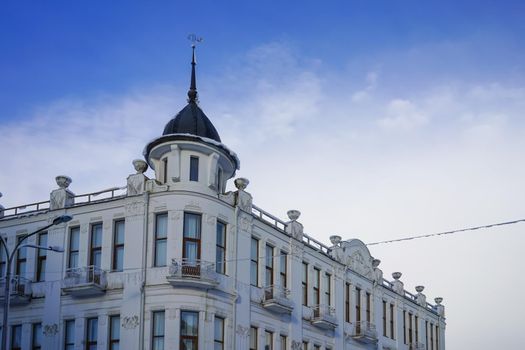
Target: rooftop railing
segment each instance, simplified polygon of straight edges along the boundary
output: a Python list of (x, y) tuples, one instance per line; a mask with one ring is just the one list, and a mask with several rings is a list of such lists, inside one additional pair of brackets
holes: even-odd
[[(114, 187), (104, 190), (85, 194), (75, 195), (74, 198), (74, 204), (70, 207), (72, 207), (114, 199), (120, 198), (126, 196), (126, 187)], [(6, 218), (24, 214), (31, 214), (36, 213), (50, 209), (50, 200), (47, 201), (43, 201), (7, 208), (4, 209), (4, 218)]]

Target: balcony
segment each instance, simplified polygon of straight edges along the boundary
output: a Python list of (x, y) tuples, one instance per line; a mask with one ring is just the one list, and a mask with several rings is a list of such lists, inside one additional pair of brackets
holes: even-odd
[(409, 350), (425, 350), (425, 345), (423, 343), (417, 342), (413, 342), (409, 344)]
[(70, 268), (66, 270), (65, 276), (62, 282), (62, 291), (75, 297), (85, 297), (98, 296), (104, 294), (107, 285), (106, 272), (98, 267), (92, 265), (87, 267), (75, 268)]
[(279, 286), (273, 285), (265, 288), (263, 298), (262, 304), (264, 308), (270, 311), (280, 314), (290, 314), (293, 309), (293, 305), (292, 301), (288, 297), (290, 291), (286, 288)]
[[(29, 303), (31, 299), (32, 290), (31, 289), (31, 281), (23, 277), (15, 275), (11, 278), (10, 289), (10, 305), (16, 306), (17, 305), (25, 305)], [(0, 299), (4, 300), (5, 294), (4, 290), (5, 288), (5, 276), (0, 283)]]
[(372, 343), (376, 343), (378, 340), (377, 332), (375, 324), (371, 323), (367, 321), (359, 321), (355, 323), (353, 331), (352, 338), (357, 341), (363, 343), (371, 344)]
[(169, 273), (167, 277), (168, 282), (174, 287), (185, 287), (209, 289), (215, 288), (219, 283), (218, 273), (215, 270), (215, 264), (199, 260), (177, 259), (172, 259), (172, 263), (169, 267)]
[(332, 330), (337, 327), (337, 320), (335, 317), (335, 310), (333, 307), (326, 305), (317, 305), (312, 308), (313, 312), (311, 320), (312, 324), (322, 329), (328, 329)]

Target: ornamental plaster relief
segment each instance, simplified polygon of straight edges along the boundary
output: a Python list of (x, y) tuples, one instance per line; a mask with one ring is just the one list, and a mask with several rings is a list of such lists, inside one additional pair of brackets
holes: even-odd
[(42, 330), (44, 336), (48, 337), (52, 337), (59, 333), (59, 329), (58, 324), (54, 323), (52, 324), (47, 324), (43, 325)]
[(236, 334), (241, 337), (243, 338), (247, 338), (249, 335), (250, 331), (250, 327), (245, 327), (241, 325), (238, 325), (236, 330)]
[(122, 318), (122, 327), (125, 329), (134, 329), (138, 327), (139, 323), (139, 318), (137, 315), (134, 315), (130, 316), (126, 316)]
[(331, 253), (332, 257), (352, 270), (357, 273), (370, 279), (375, 279), (374, 270), (372, 265), (373, 259), (368, 249), (364, 243), (356, 238), (348, 241), (343, 241), (331, 248)]

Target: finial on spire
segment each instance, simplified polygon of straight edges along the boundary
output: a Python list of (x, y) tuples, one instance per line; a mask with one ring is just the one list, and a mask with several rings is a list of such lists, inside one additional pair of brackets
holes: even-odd
[(195, 69), (196, 64), (195, 57), (195, 50), (196, 44), (202, 42), (203, 38), (202, 37), (198, 37), (194, 34), (189, 34), (188, 37), (188, 41), (189, 39), (192, 43), (192, 59), (191, 66), (192, 64), (191, 79), (190, 88), (188, 92), (188, 102), (197, 102), (196, 76)]

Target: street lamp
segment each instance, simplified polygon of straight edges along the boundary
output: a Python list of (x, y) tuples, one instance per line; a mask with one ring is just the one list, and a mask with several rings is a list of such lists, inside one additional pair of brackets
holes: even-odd
[(2, 332), (2, 350), (7, 350), (8, 315), (10, 304), (10, 293), (11, 271), (11, 264), (16, 253), (20, 248), (31, 247), (29, 248), (43, 249), (58, 252), (62, 252), (65, 250), (61, 247), (57, 246), (44, 247), (31, 244), (22, 244), (26, 239), (39, 233), (46, 230), (51, 227), (59, 224), (69, 222), (73, 217), (69, 215), (62, 215), (53, 219), (52, 223), (37, 230), (29, 234), (23, 236), (19, 239), (11, 253), (9, 252), (6, 240), (1, 235), (0, 237), (6, 256), (6, 268), (4, 292), (4, 300)]

